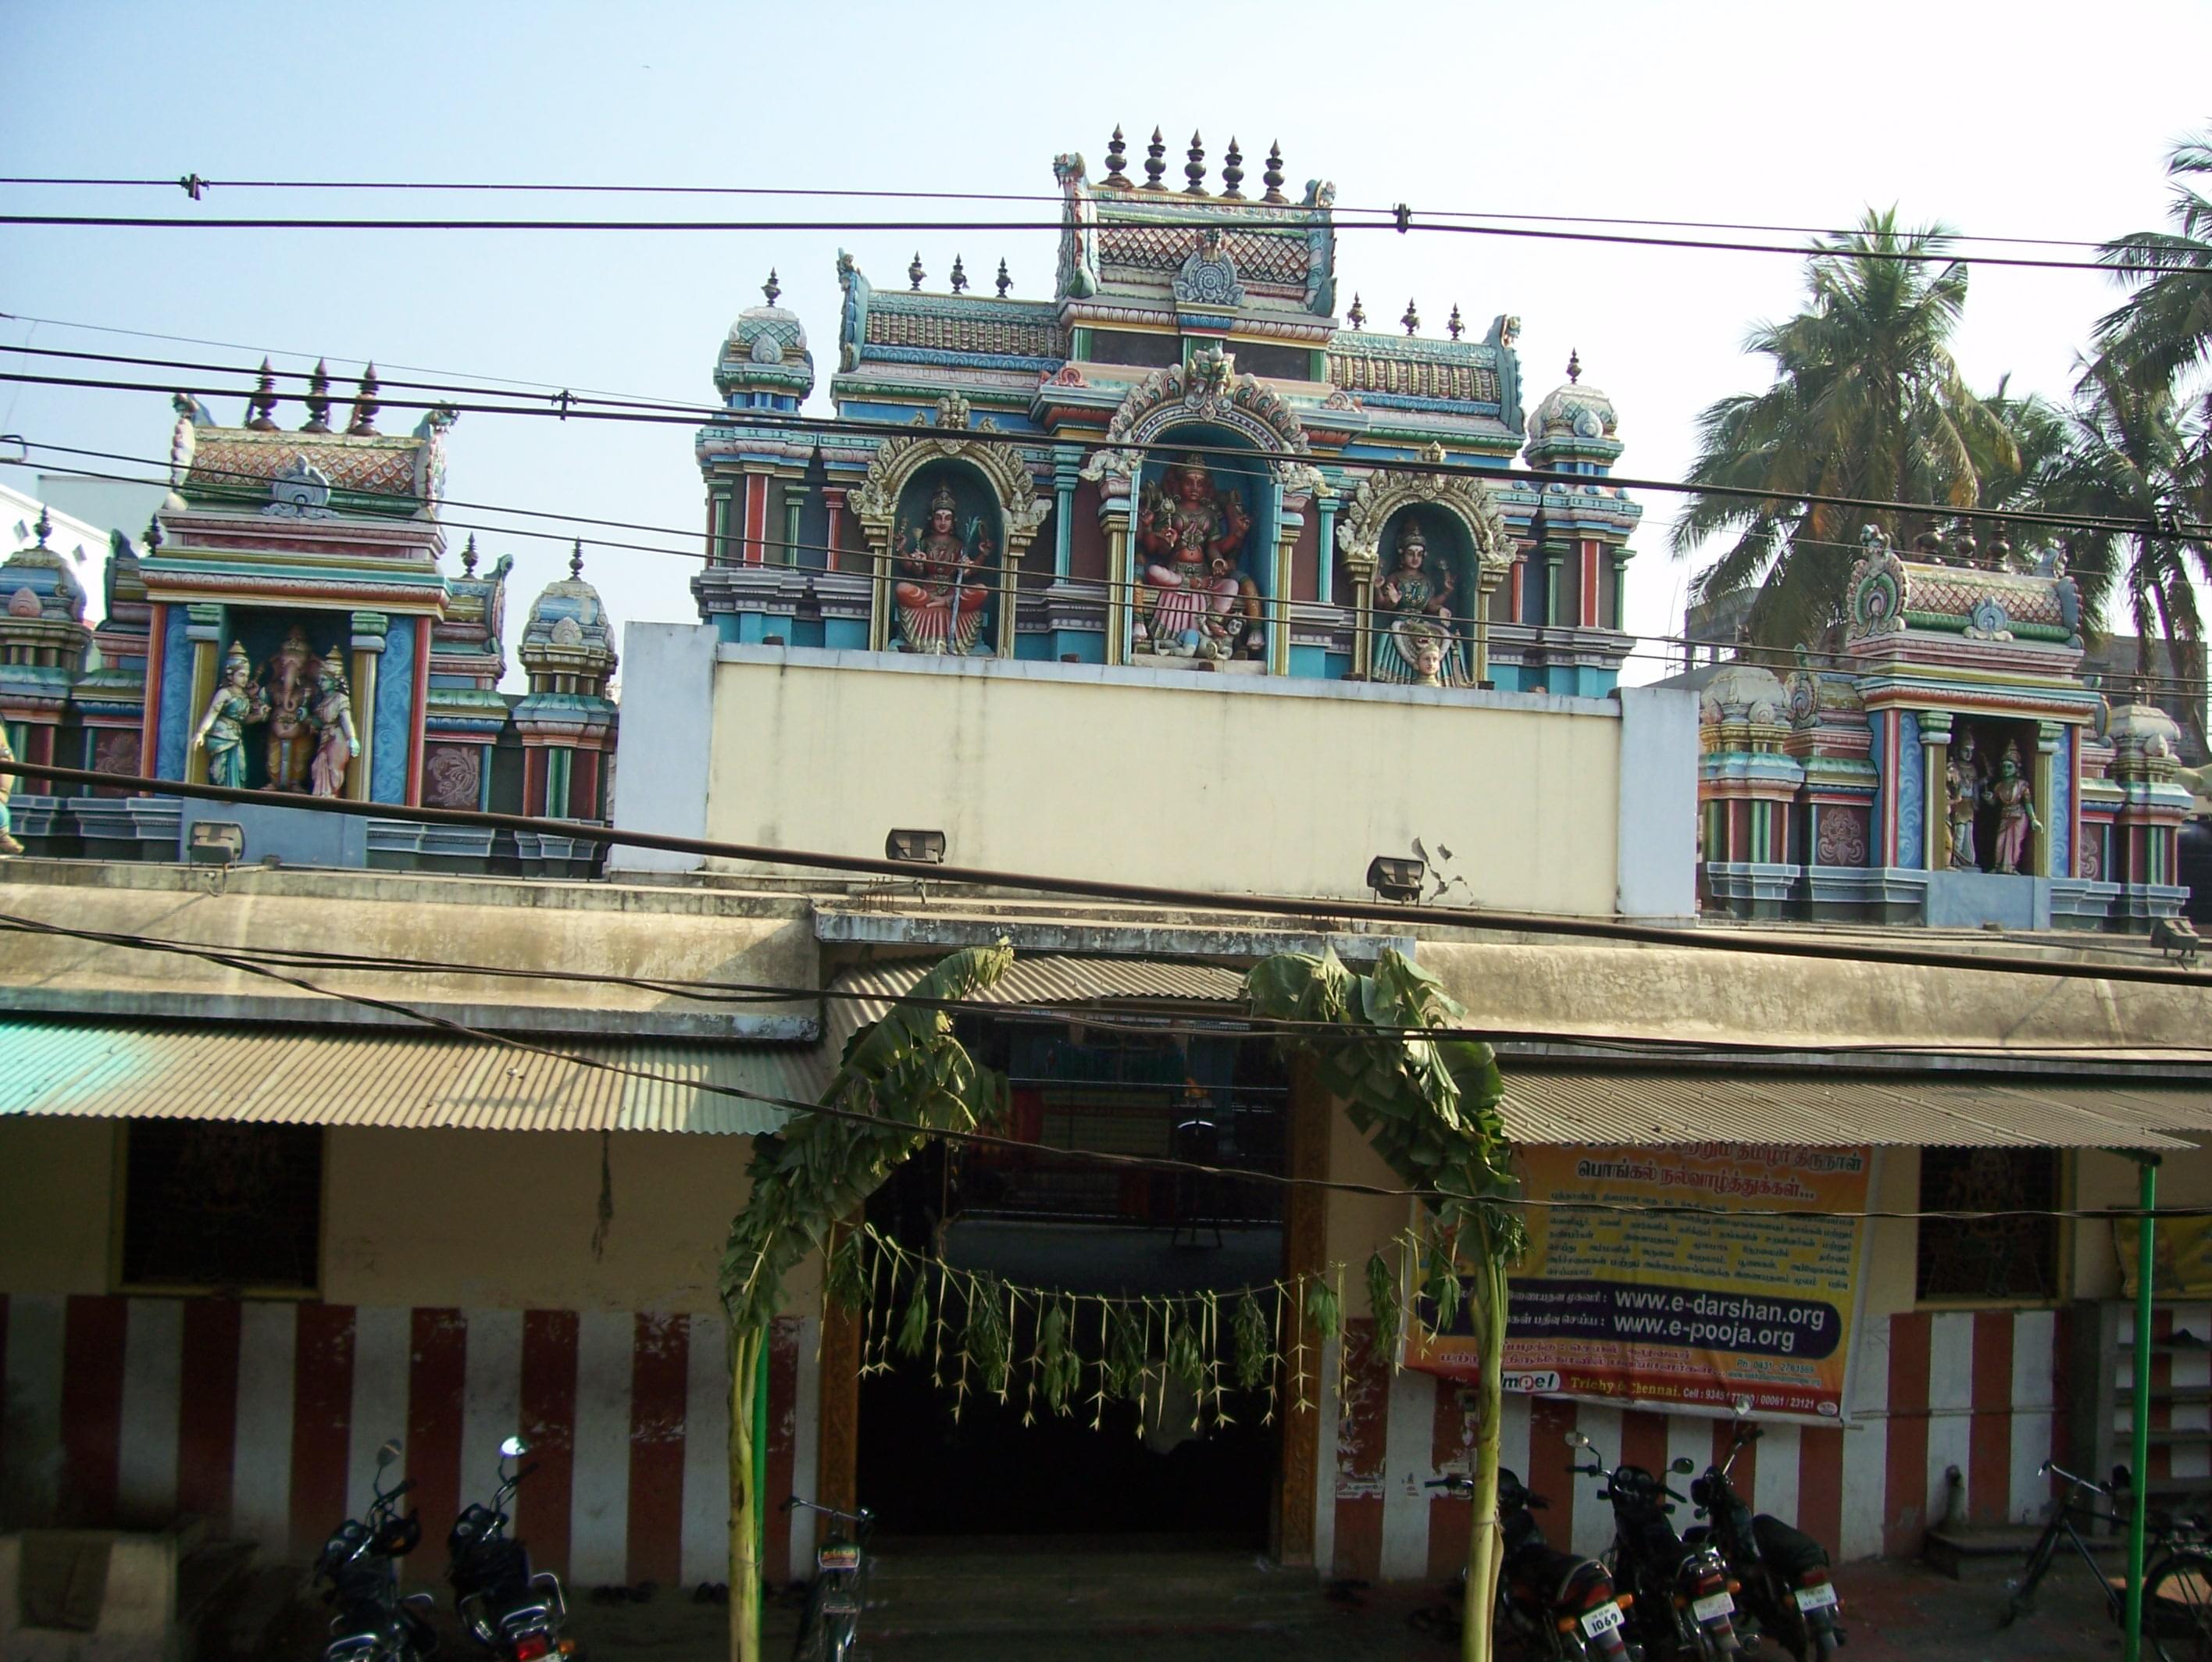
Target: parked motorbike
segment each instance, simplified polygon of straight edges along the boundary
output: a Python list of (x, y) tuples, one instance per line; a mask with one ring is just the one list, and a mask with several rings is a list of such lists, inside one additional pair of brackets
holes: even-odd
[(400, 1443), (389, 1439), (378, 1450), (371, 1504), (362, 1519), (348, 1519), (328, 1538), (313, 1568), (313, 1583), (324, 1588), (324, 1601), (336, 1609), (330, 1623), (331, 1641), (323, 1652), (326, 1662), (418, 1662), (435, 1652), (435, 1634), (422, 1611), (434, 1602), (427, 1592), (399, 1598), (395, 1562), (420, 1543), (422, 1530), (418, 1513), (398, 1514), (398, 1501), (416, 1485), (409, 1479), (387, 1491), (382, 1486), (384, 1473), (399, 1456)]
[(471, 1503), (459, 1514), (448, 1538), (449, 1579), (460, 1624), (478, 1646), (501, 1662), (538, 1662), (539, 1659), (575, 1656), (577, 1643), (562, 1634), (567, 1619), (565, 1599), (557, 1577), (549, 1572), (532, 1573), (525, 1544), (507, 1535), (509, 1503), (534, 1465), (510, 1473), (507, 1466), (529, 1451), (520, 1436), (509, 1436), (499, 1445), (498, 1486), (489, 1503)]
[[(1498, 1473), (1498, 1500), (1503, 1557), (1499, 1579), (1497, 1626), (1518, 1636), (1522, 1655), (1553, 1662), (1642, 1662), (1642, 1651), (1626, 1642), (1625, 1611), (1633, 1595), (1617, 1593), (1612, 1576), (1603, 1562), (1550, 1547), (1532, 1513), (1548, 1506), (1547, 1498), (1527, 1489), (1516, 1473), (1503, 1468)], [(1468, 1479), (1455, 1474), (1431, 1485), (1456, 1491), (1468, 1486)]]
[(1828, 1554), (1814, 1538), (1765, 1513), (1754, 1515), (1733, 1487), (1729, 1474), (1738, 1453), (1759, 1438), (1762, 1428), (1740, 1417), (1750, 1411), (1747, 1399), (1735, 1404), (1740, 1419), (1727, 1457), (1691, 1484), (1691, 1496), (1699, 1514), (1711, 1521), (1685, 1532), (1686, 1541), (1717, 1546), (1741, 1586), (1745, 1607), (1761, 1633), (1773, 1637), (1796, 1662), (1832, 1657), (1846, 1636), (1838, 1622), (1839, 1596), (1830, 1577)]
[[(1684, 1541), (1670, 1522), (1671, 1501), (1688, 1500), (1644, 1468), (1623, 1464), (1607, 1471), (1589, 1438), (1577, 1431), (1565, 1434), (1570, 1447), (1591, 1453), (1593, 1463), (1570, 1469), (1605, 1481), (1598, 1497), (1613, 1505), (1616, 1531), (1610, 1556), (1613, 1576), (1635, 1595), (1631, 1611), (1635, 1635), (1648, 1653), (1656, 1659), (1692, 1659), (1703, 1662), (1740, 1656), (1743, 1649), (1733, 1623), (1735, 1586), (1718, 1550)], [(1673, 1463), (1671, 1471), (1684, 1475), (1696, 1469), (1686, 1458)]]

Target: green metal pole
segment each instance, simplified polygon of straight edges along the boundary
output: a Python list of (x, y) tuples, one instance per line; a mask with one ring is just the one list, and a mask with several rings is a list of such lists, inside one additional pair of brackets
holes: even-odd
[(2124, 1662), (2138, 1662), (2142, 1653), (2146, 1534), (2150, 1374), (2154, 1272), (2154, 1216), (2158, 1156), (2138, 1155), (2140, 1192), (2137, 1252), (2137, 1294), (2133, 1352), (2132, 1453), (2133, 1507), (2130, 1526), (2126, 1622)]

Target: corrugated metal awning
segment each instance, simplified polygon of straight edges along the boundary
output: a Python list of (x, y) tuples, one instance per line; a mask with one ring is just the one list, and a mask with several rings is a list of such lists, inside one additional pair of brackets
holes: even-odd
[(1595, 1070), (1528, 1070), (1516, 1066), (1506, 1075), (1504, 1114), (1510, 1135), (1516, 1141), (1542, 1144), (1771, 1142), (1816, 1146), (1859, 1145), (2188, 1149), (2195, 1143), (2161, 1133), (2167, 1129), (2212, 1129), (2212, 1090), (2159, 1092), (2160, 1103), (2136, 1103), (2145, 1092), (2134, 1088), (2107, 1093), (2071, 1083), (2063, 1089), (1952, 1076), (1873, 1079), (1817, 1071), (1736, 1071), (1723, 1074)]
[[(1166, 1001), (1243, 1005), (1244, 972), (1221, 965), (1089, 955), (1039, 954), (1017, 959), (1000, 982), (968, 1002), (1002, 1005), (1044, 1005), (1075, 1010)], [(830, 997), (823, 1022), (825, 1049), (833, 1067), (852, 1033), (884, 1015), (942, 960), (912, 957), (851, 969), (833, 980)]]
[(811, 1048), (719, 1046), (676, 1041), (550, 1042), (564, 1053), (663, 1077), (649, 1079), (466, 1039), (374, 1029), (88, 1023), (0, 1018), (0, 1114), (164, 1118), (345, 1125), (548, 1131), (644, 1130), (736, 1135), (776, 1129), (784, 1116), (767, 1105), (703, 1089), (714, 1085), (811, 1102), (820, 1089), (818, 1053)]

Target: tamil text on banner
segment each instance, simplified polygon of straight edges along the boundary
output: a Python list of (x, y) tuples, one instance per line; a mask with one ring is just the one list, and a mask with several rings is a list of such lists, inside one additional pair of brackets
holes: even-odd
[[(1859, 1257), (1860, 1222), (1853, 1216), (1757, 1216), (1766, 1209), (1857, 1213), (1867, 1204), (1870, 1156), (1867, 1149), (1714, 1143), (1661, 1148), (1525, 1147), (1517, 1152), (1526, 1197), (1539, 1204), (1526, 1208), (1529, 1250), (1512, 1277), (1504, 1369), (1508, 1390), (1717, 1410), (1747, 1397), (1755, 1413), (1835, 1418), (1841, 1411)], [(1429, 1371), (1468, 1377), (1476, 1363), (1464, 1315), (1449, 1332), (1434, 1335), (1415, 1323), (1407, 1342), (1407, 1363)], [(1561, 1204), (1596, 1202), (1620, 1210)]]

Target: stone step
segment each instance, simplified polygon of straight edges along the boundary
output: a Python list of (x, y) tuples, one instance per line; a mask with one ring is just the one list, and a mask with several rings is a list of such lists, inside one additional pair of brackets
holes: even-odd
[[(1955, 1530), (1932, 1529), (1924, 1538), (1923, 1556), (1930, 1568), (1957, 1580), (2000, 1583), (2021, 1573), (2042, 1531), (2034, 1527), (1987, 1527)], [(2102, 1561), (2110, 1554), (2124, 1554), (2124, 1538), (2085, 1535), (2083, 1538), (2092, 1552)], [(2070, 1557), (2072, 1550), (2062, 1538), (2058, 1550)]]

